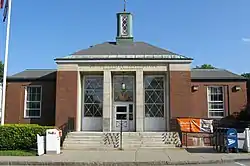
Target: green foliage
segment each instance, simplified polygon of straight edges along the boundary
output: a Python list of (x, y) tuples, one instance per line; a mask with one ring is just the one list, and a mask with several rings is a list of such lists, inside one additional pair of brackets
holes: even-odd
[(244, 73), (242, 74), (241, 75), (241, 76), (246, 77), (248, 79), (250, 79), (250, 73)]
[(36, 151), (34, 150), (2, 150), (4, 151), (0, 151), (0, 156), (36, 156)]
[(53, 127), (44, 126), (40, 126), (35, 124), (7, 124), (3, 126), (0, 126), (0, 150), (28, 150), (36, 147), (36, 138), (37, 134), (41, 135), (45, 135), (46, 131), (46, 129), (53, 128)]
[(0, 61), (0, 79), (2, 79), (4, 70), (4, 63), (3, 65), (2, 61)]
[(195, 69), (217, 69), (215, 67), (210, 64), (204, 64), (200, 66), (196, 66)]

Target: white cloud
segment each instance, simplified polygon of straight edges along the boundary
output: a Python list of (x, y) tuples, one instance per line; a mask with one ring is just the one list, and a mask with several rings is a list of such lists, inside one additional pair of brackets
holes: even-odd
[(242, 38), (242, 41), (245, 42), (250, 42), (250, 38)]

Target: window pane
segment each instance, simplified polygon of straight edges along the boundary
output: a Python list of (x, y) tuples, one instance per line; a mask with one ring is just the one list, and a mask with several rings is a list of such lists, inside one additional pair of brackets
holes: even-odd
[(41, 99), (41, 87), (28, 87), (27, 90), (27, 101), (40, 101)]
[(86, 76), (84, 82), (85, 83), (84, 90), (84, 116), (87, 117), (101, 117), (103, 108), (102, 109), (103, 99), (103, 77), (101, 76)]
[(126, 120), (127, 118), (127, 114), (116, 114), (116, 120)]
[(125, 106), (117, 106), (116, 108), (116, 112), (127, 112), (127, 107)]
[(29, 109), (40, 109), (40, 102), (27, 102), (26, 104), (26, 108)]
[(223, 87), (208, 87), (208, 102), (209, 116), (212, 117), (223, 117), (224, 115), (224, 106), (223, 91)]
[(146, 76), (144, 79), (144, 84), (145, 90), (144, 88), (145, 102), (145, 116), (148, 117), (164, 117), (164, 77), (152, 76)]
[(93, 105), (91, 104), (85, 104), (84, 107), (84, 116), (87, 117), (92, 117), (93, 111)]
[[(113, 78), (113, 87), (114, 97), (114, 101), (130, 101), (132, 102), (134, 98), (133, 94), (134, 90), (134, 77), (132, 76), (128, 76), (114, 75)], [(122, 89), (122, 83), (124, 83), (126, 88), (125, 93)]]
[(29, 116), (36, 117), (40, 116), (40, 110), (34, 110), (30, 109), (26, 111), (26, 116)]
[(29, 86), (28, 86), (26, 90), (27, 90), (26, 93), (27, 93), (26, 100), (26, 116), (29, 116), (36, 117), (40, 116), (41, 102), (41, 87)]
[(209, 112), (209, 116), (214, 117), (223, 117), (224, 116), (224, 112)]
[(85, 90), (85, 98), (84, 96), (85, 103), (102, 103), (103, 99), (103, 91), (92, 89), (94, 90)]

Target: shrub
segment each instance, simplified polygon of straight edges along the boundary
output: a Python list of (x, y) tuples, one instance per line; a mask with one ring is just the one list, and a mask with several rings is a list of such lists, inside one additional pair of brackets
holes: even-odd
[(47, 129), (53, 128), (54, 127), (46, 126), (41, 126), (34, 124), (7, 124), (3, 126), (0, 126), (0, 150), (28, 150), (36, 147), (36, 141), (37, 143), (36, 136), (37, 134), (41, 135), (45, 135)]

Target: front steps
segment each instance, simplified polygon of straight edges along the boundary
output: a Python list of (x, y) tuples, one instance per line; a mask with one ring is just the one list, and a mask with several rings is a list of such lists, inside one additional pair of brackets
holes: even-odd
[[(114, 150), (120, 148), (120, 132), (70, 132), (63, 143), (63, 149), (74, 150)], [(172, 148), (177, 147), (181, 145), (180, 140), (178, 133), (174, 132), (124, 132), (122, 135), (122, 149), (137, 149), (142, 148), (157, 149)]]
[[(69, 132), (66, 138), (63, 143), (63, 149), (74, 150), (80, 149), (78, 150), (84, 149), (89, 150), (93, 149), (94, 150), (100, 150), (109, 148), (105, 146), (104, 147), (103, 140), (103, 134), (101, 131), (100, 133), (98, 132), (89, 133), (81, 132), (71, 132), (70, 134)], [(112, 146), (111, 149), (113, 149)]]

